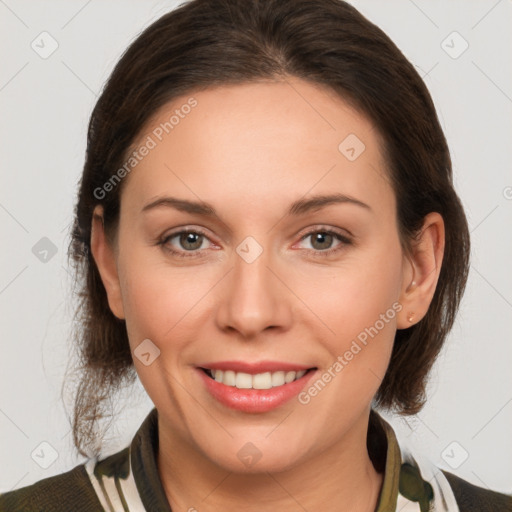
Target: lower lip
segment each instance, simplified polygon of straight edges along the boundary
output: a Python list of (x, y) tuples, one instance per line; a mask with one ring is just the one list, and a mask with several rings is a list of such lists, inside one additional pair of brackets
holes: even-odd
[(201, 369), (197, 369), (207, 388), (211, 395), (224, 405), (230, 408), (249, 413), (263, 413), (277, 408), (299, 394), (307, 382), (315, 372), (315, 370), (310, 370), (302, 377), (290, 383), (268, 389), (261, 390), (255, 389), (241, 389), (218, 382), (211, 378)]

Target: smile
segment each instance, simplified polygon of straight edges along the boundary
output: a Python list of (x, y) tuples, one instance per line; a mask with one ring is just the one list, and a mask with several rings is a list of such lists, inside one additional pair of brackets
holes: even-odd
[(273, 362), (247, 363), (235, 361), (206, 364), (196, 367), (196, 371), (203, 382), (205, 389), (213, 399), (224, 406), (247, 413), (265, 413), (277, 408), (296, 397), (316, 372), (317, 368), (300, 365), (274, 361)]
[(205, 372), (214, 380), (227, 386), (235, 387), (239, 389), (270, 389), (274, 387), (278, 387), (292, 382), (301, 378), (306, 374), (307, 370), (293, 371), (280, 371), (259, 373), (252, 375), (248, 373), (231, 371), (233, 370), (206, 369)]

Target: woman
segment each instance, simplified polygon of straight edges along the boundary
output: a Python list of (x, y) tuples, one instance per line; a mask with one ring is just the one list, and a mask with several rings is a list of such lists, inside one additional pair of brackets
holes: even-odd
[[(71, 251), (84, 282), (80, 338), (84, 370), (76, 401), (73, 436), (80, 453), (91, 455), (89, 462), (70, 471), (0, 497), (0, 510), (70, 510), (227, 511), (234, 510), (421, 511), (512, 510), (511, 497), (475, 487), (418, 459), (398, 444), (392, 429), (376, 411), (377, 406), (413, 415), (422, 408), (427, 375), (455, 318), (468, 272), (469, 236), (464, 212), (453, 188), (449, 152), (428, 91), (414, 69), (384, 33), (340, 0), (193, 1), (160, 18), (131, 45), (113, 72), (93, 112), (89, 129), (87, 157), (79, 192)], [(126, 449), (102, 460), (96, 428), (112, 390), (136, 374), (156, 406)]]

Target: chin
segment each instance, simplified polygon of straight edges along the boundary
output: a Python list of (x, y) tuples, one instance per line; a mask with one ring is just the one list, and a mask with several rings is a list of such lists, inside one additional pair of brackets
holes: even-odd
[[(272, 472), (280, 472), (288, 470), (300, 464), (304, 457), (305, 453), (297, 451), (296, 442), (284, 443), (280, 440), (271, 440), (262, 435), (261, 437), (253, 436), (251, 442), (251, 435), (244, 435), (230, 440), (225, 443), (218, 443), (213, 451), (210, 443), (204, 446), (198, 446), (199, 450), (215, 465), (229, 472), (244, 474), (254, 474)], [(287, 435), (287, 439), (291, 440), (291, 436)]]
[(233, 457), (217, 454), (211, 454), (209, 458), (218, 466), (231, 473), (244, 474), (252, 474), (277, 473), (289, 470), (298, 465), (299, 461), (297, 457), (289, 458), (288, 454), (274, 453), (266, 455), (252, 446), (242, 446), (243, 455)]

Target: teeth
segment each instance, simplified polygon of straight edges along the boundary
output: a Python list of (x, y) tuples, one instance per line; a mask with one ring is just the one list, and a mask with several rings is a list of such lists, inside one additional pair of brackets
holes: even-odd
[(285, 376), (285, 383), (288, 383), (293, 382), (296, 376), (296, 372), (292, 371), (288, 371)]
[(283, 371), (277, 371), (272, 374), (271, 381), (272, 387), (280, 386), (284, 384), (285, 384), (285, 372)]
[(252, 387), (255, 389), (270, 389), (272, 386), (272, 377), (270, 372), (266, 372), (266, 373), (257, 374), (253, 376), (252, 377)]
[(307, 370), (284, 372), (286, 371), (267, 372), (253, 375), (242, 372), (236, 372), (229, 370), (225, 371), (212, 369), (210, 373), (214, 380), (223, 384), (241, 389), (268, 389), (290, 383), (304, 376)]
[[(235, 386), (236, 380), (236, 375), (234, 371), (229, 371), (229, 370), (224, 372), (221, 382), (227, 385), (231, 386)], [(216, 372), (222, 372), (221, 370), (217, 370)]]
[(246, 373), (238, 372), (236, 376), (235, 386), (240, 389), (248, 389), (252, 388), (252, 377), (251, 375)]

